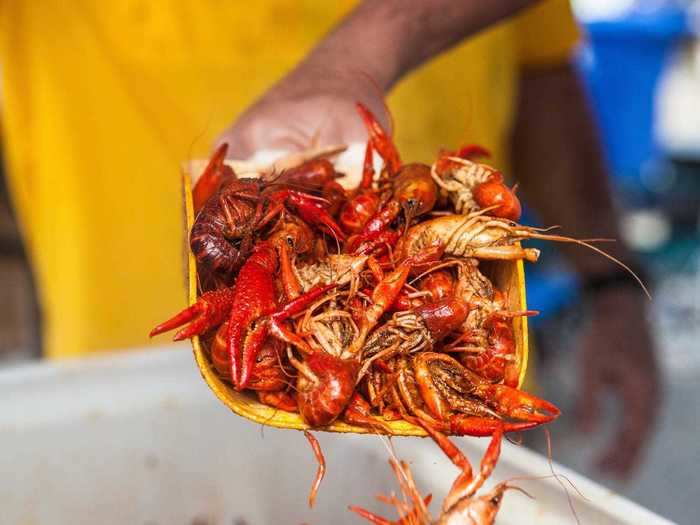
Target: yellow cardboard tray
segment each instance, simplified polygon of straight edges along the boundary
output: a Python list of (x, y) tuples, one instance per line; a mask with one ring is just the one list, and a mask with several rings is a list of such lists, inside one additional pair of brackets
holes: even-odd
[[(310, 428), (298, 414), (286, 412), (260, 403), (253, 395), (245, 392), (237, 392), (219, 377), (210, 362), (198, 336), (191, 340), (194, 356), (203, 378), (219, 400), (235, 413), (254, 422), (275, 427), (301, 430)], [(526, 302), (524, 272), (522, 261), (493, 263), (489, 276), (497, 287), (505, 292), (510, 309), (522, 311), (527, 309)], [(186, 230), (188, 235), (194, 221), (192, 194), (192, 183), (197, 180), (207, 161), (192, 161), (184, 170), (183, 179), (186, 219)], [(520, 366), (519, 385), (522, 386), (525, 377), (528, 358), (528, 333), (526, 316), (513, 319), (516, 345), (516, 357)], [(198, 300), (196, 265), (195, 259), (188, 247), (190, 242), (186, 242), (188, 275), (188, 304), (193, 305)], [(425, 431), (421, 428), (404, 421), (388, 422), (393, 435), (402, 436), (426, 436)], [(319, 430), (344, 433), (371, 433), (369, 429), (353, 426), (339, 421)], [(245, 162), (227, 161), (238, 173), (242, 173), (246, 176), (254, 176), (260, 167)], [(352, 188), (354, 177), (349, 177), (345, 185)]]

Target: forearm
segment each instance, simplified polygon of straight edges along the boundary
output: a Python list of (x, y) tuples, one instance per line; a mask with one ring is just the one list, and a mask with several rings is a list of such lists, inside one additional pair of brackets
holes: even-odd
[(365, 0), (323, 39), (303, 62), (313, 66), (324, 66), (368, 74), (382, 90), (386, 91), (404, 75), (427, 60), (475, 33), (535, 2), (534, 0)]
[[(581, 84), (573, 67), (563, 66), (558, 68), (527, 71), (521, 77), (518, 109), (512, 142), (514, 174), (520, 183), (526, 202), (534, 207), (546, 225), (562, 225), (564, 234), (582, 238), (614, 238), (618, 241), (599, 246), (612, 255), (629, 263), (632, 257), (622, 241), (618, 225), (618, 215), (614, 205), (595, 125)], [(591, 251), (568, 245), (562, 247), (580, 273), (589, 275), (604, 273), (610, 269), (612, 262)]]

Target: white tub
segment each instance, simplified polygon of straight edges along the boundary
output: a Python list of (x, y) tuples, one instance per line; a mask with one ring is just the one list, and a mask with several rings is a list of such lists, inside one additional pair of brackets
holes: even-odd
[[(226, 525), (364, 523), (346, 509), (348, 504), (359, 504), (378, 511), (373, 495), (395, 489), (383, 443), (377, 437), (317, 434), (327, 458), (328, 470), (314, 510), (307, 509), (306, 498), (317, 465), (301, 432), (260, 427), (232, 414), (217, 401), (199, 376), (187, 344), (156, 350), (60, 363), (27, 366), (0, 371), (0, 525), (66, 524), (163, 525), (219, 524)], [(554, 524), (575, 523), (562, 487), (553, 479), (516, 482), (534, 496), (532, 500), (517, 492), (507, 492), (498, 524)], [(670, 522), (555, 464), (556, 471), (567, 476), (587, 499), (570, 492), (582, 524), (666, 524)], [(434, 492), (439, 503), (458, 472), (430, 440), (414, 438), (394, 439), (399, 456), (411, 461), (421, 489)], [(546, 458), (506, 442), (492, 483), (512, 477), (549, 475)], [(457, 441), (475, 464), (479, 460), (487, 440), (471, 438)]]

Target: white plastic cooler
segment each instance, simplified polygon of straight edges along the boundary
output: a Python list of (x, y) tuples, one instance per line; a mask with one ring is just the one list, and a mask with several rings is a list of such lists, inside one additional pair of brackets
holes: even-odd
[[(220, 404), (201, 379), (187, 343), (154, 350), (51, 364), (37, 364), (0, 371), (0, 525), (165, 525), (360, 524), (364, 521), (347, 510), (348, 504), (359, 504), (392, 516), (391, 511), (375, 503), (374, 494), (397, 489), (387, 462), (388, 454), (380, 437), (316, 433), (326, 454), (328, 470), (313, 511), (307, 508), (308, 491), (317, 465), (301, 432), (262, 427), (236, 416)], [(498, 524), (556, 524), (575, 523), (562, 487), (551, 478), (515, 481), (533, 496), (533, 500), (516, 491), (507, 492)], [(554, 470), (569, 477), (586, 499), (569, 490), (582, 525), (671, 523), (554, 463)], [(434, 513), (458, 472), (430, 440), (417, 438), (393, 439), (399, 457), (411, 461), (420, 488), (435, 494)], [(547, 458), (505, 442), (502, 456), (489, 484), (513, 477), (550, 475)], [(474, 463), (478, 462), (488, 440), (467, 438), (456, 440)]]

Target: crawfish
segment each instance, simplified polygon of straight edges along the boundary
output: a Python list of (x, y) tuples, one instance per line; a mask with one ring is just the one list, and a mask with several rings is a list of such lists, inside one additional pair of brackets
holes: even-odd
[(400, 236), (388, 227), (396, 219), (403, 208), (406, 226), (410, 224), (414, 218), (432, 210), (437, 199), (437, 189), (430, 175), (430, 168), (426, 165), (416, 163), (402, 166), (395, 177), (390, 180), (391, 190), (391, 197), (378, 212), (369, 219), (361, 231), (349, 240), (346, 249), (358, 254), (370, 253), (379, 246), (386, 245), (393, 247)]
[(431, 496), (422, 497), (411, 473), (408, 463), (392, 457), (389, 462), (399, 484), (404, 499), (379, 497), (380, 501), (394, 505), (399, 513), (399, 520), (391, 521), (357, 506), (349, 506), (351, 510), (376, 525), (493, 525), (499, 511), (505, 491), (509, 489), (520, 489), (505, 482), (499, 484), (481, 496), (476, 494), (494, 470), (499, 458), (503, 433), (501, 429), (494, 431), (489, 445), (481, 461), (479, 470), (474, 474), (469, 460), (445, 435), (425, 422), (420, 422), (431, 437), (460, 471), (443, 503), (440, 514), (436, 520), (432, 518), (427, 508), (431, 500)]
[(304, 221), (322, 227), (340, 240), (344, 240), (344, 235), (326, 209), (327, 203), (324, 199), (299, 191), (287, 188), (278, 189), (259, 179), (236, 179), (221, 187), (206, 203), (197, 216), (190, 234), (190, 247), (198, 262), (202, 267), (221, 275), (230, 275), (236, 272), (251, 253), (256, 240), (263, 228), (284, 211), (286, 206), (291, 206)]
[(506, 296), (491, 283), (478, 269), (479, 262), (475, 259), (454, 261), (458, 266), (458, 280), (455, 290), (455, 294), (470, 305), (470, 312), (460, 328), (458, 337), (442, 349), (447, 352), (461, 352), (460, 360), (465, 366), (494, 382), (504, 381), (507, 386), (517, 386), (519, 375), (519, 364), (515, 352), (515, 342), (512, 319), (516, 317), (537, 315), (537, 311), (530, 310), (522, 311), (509, 311), (507, 307)]
[(293, 168), (283, 171), (274, 182), (309, 193), (319, 193), (329, 202), (328, 213), (334, 217), (347, 197), (345, 190), (336, 180), (339, 176), (330, 160), (323, 158), (309, 160)]
[(579, 239), (546, 233), (548, 230), (521, 225), (510, 220), (487, 216), (483, 210), (465, 215), (448, 215), (425, 221), (410, 228), (397, 245), (397, 255), (399, 259), (411, 256), (432, 246), (451, 256), (489, 260), (525, 260), (536, 263), (540, 254), (539, 250), (531, 248), (522, 248), (518, 243), (523, 240), (536, 239), (566, 243), (578, 244), (596, 252), (623, 268), (635, 279), (645, 293), (650, 298), (649, 292), (643, 282), (627, 265), (590, 243), (606, 239)]
[(468, 305), (452, 296), (440, 300), (422, 305), (407, 311), (396, 312), (391, 319), (375, 330), (365, 343), (362, 354), (365, 360), (363, 366), (362, 372), (368, 370), (371, 364), (378, 359), (386, 360), (398, 355), (406, 355), (424, 351), (429, 351), (445, 337), (462, 325), (469, 311)]
[[(292, 298), (287, 293), (288, 301), (284, 306), (278, 307), (274, 282), (279, 259), (276, 244), (284, 252), (290, 244), (300, 250), (304, 243), (298, 240), (289, 242), (303, 230), (284, 228), (268, 241), (261, 241), (255, 247), (252, 254), (242, 267), (234, 287), (227, 337), (227, 349), (231, 363), (231, 377), (234, 385), (239, 391), (247, 387), (257, 354), (269, 334), (289, 343), (294, 335), (284, 327), (283, 321), (300, 312), (336, 284), (313, 288), (303, 295)], [(297, 287), (289, 283), (283, 283), (283, 290), (291, 290)]]
[(228, 327), (226, 331), (226, 355), (217, 354), (218, 368), (221, 373), (221, 363), (225, 361), (230, 365), (226, 377), (230, 379), (236, 389), (241, 390), (249, 386), (258, 356), (270, 335), (286, 341), (289, 336), (283, 321), (300, 312), (335, 284), (313, 288), (303, 295), (294, 295), (293, 291), (298, 289), (292, 272), (282, 264), (282, 288), (287, 298), (286, 304), (279, 306), (275, 280), (280, 262), (288, 260), (288, 249), (292, 248), (297, 254), (306, 250), (311, 246), (312, 235), (305, 223), (290, 216), (284, 220), (280, 220), (271, 233), (268, 240), (259, 242), (252, 248), (252, 253), (243, 264), (233, 287), (203, 294), (195, 304), (154, 329), (152, 335), (173, 329), (191, 320), (190, 325), (177, 335), (178, 338), (202, 335), (228, 318)]
[(398, 363), (397, 386), (398, 395), (393, 398), (402, 403), (396, 408), (410, 413), (444, 431), (457, 435), (487, 436), (500, 427), (505, 432), (525, 430), (553, 420), (559, 416), (560, 410), (549, 402), (515, 388), (500, 384), (493, 384), (466, 368), (449, 355), (435, 352), (422, 352), (409, 359), (404, 358)]
[(224, 186), (208, 199), (198, 214), (190, 232), (190, 247), (201, 267), (219, 274), (228, 275), (237, 271), (251, 252), (255, 239), (255, 222), (257, 206), (260, 194), (260, 181), (253, 179), (237, 179)]
[(487, 333), (485, 343), (478, 353), (464, 353), (461, 358), (461, 362), (468, 368), (488, 380), (494, 382), (499, 382), (503, 381), (505, 385), (514, 387), (518, 384), (519, 370), (514, 365), (516, 361), (515, 348), (515, 341), (511, 316), (506, 312), (504, 316), (499, 313), (494, 313), (489, 316), (482, 327)]
[(432, 176), (435, 182), (447, 195), (457, 213), (463, 214), (485, 209), (489, 215), (515, 221), (519, 219), (522, 211), (520, 202), (514, 191), (505, 184), (503, 174), (499, 171), (489, 166), (458, 157), (443, 157), (432, 166)]
[(348, 285), (352, 285), (350, 295), (354, 295), (359, 279), (359, 275), (363, 270), (369, 257), (365, 255), (358, 256), (343, 254), (331, 254), (325, 258), (309, 264), (295, 265), (293, 269), (302, 289), (307, 291), (314, 286), (328, 284), (334, 281), (340, 288)]

